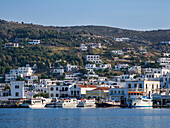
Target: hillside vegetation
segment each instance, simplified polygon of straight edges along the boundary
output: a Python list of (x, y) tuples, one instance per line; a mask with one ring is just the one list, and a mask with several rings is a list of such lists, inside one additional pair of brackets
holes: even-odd
[[(100, 54), (104, 63), (110, 62), (112, 65), (117, 64), (122, 62), (120, 61), (115, 61), (114, 58), (115, 56), (111, 52), (111, 50), (116, 49), (120, 49), (129, 47), (133, 47), (136, 51), (141, 47), (147, 49), (148, 53), (147, 55), (140, 54), (134, 53), (126, 53), (130, 57), (127, 59), (119, 56), (120, 60), (124, 60), (131, 64), (140, 64), (145, 61), (156, 60), (160, 57), (161, 53), (169, 50), (169, 45), (160, 45), (159, 41), (170, 40), (170, 30), (165, 30), (143, 31), (138, 31), (115, 28), (102, 26), (86, 26), (64, 27), (44, 26), (40, 25), (28, 24), (23, 23), (11, 22), (0, 20), (0, 74), (4, 75), (4, 74), (9, 72), (10, 69), (15, 68), (19, 66), (25, 66), (26, 63), (32, 64), (36, 63), (40, 70), (37, 72), (41, 72), (44, 70), (48, 70), (50, 64), (55, 65), (56, 61), (60, 59), (65, 60), (69, 63), (78, 65), (82, 67), (86, 64), (85, 55), (90, 54)], [(80, 43), (101, 43), (104, 48), (102, 49), (93, 49), (89, 48), (88, 51), (84, 52), (80, 51)], [(16, 48), (4, 48), (4, 43), (14, 42), (19, 43), (20, 47)], [(119, 37), (128, 37), (134, 39), (129, 42), (115, 42), (113, 39)], [(27, 43), (31, 39), (41, 39), (41, 44), (36, 46), (32, 46)]]

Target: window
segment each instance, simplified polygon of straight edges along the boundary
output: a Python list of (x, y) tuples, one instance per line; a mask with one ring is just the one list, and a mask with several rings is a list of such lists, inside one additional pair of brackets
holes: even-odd
[(16, 92), (15, 95), (17, 98), (19, 96), (19, 92)]
[(128, 84), (128, 88), (131, 88), (131, 84)]
[(90, 96), (88, 96), (88, 99), (92, 97)]
[(62, 87), (62, 91), (64, 91), (64, 87)]
[(52, 92), (51, 97), (54, 97), (54, 94)]
[(95, 96), (93, 96), (93, 98), (98, 98)]
[(147, 88), (147, 83), (146, 85), (146, 90)]
[(139, 88), (142, 88), (142, 84), (139, 84)]
[(77, 91), (77, 95), (79, 95), (79, 91)]
[(76, 85), (74, 85), (74, 88), (76, 88)]
[(56, 97), (58, 97), (58, 94), (56, 94)]
[(19, 89), (19, 85), (15, 85), (15, 89)]
[(152, 89), (154, 89), (154, 84), (152, 84)]
[(56, 87), (56, 91), (58, 91), (58, 87)]
[(122, 91), (122, 94), (124, 94), (124, 91)]
[(71, 95), (73, 95), (73, 91), (71, 91)]
[(118, 92), (114, 91), (114, 95), (115, 94)]
[(55, 88), (51, 87), (50, 90), (53, 91), (54, 89)]
[(137, 84), (134, 84), (134, 88), (137, 88)]
[(68, 88), (66, 86), (65, 91), (68, 91)]

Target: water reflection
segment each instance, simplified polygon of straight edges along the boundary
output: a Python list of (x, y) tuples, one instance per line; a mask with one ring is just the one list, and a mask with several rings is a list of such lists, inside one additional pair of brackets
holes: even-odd
[(74, 109), (65, 109), (59, 108), (61, 109), (0, 109), (0, 127), (30, 127), (36, 128), (41, 127), (57, 127), (64, 128), (69, 127), (67, 128), (86, 127), (91, 127), (95, 128), (102, 127), (136, 127), (140, 128), (147, 127), (169, 127), (170, 125), (169, 119), (170, 115), (170, 109), (127, 109), (129, 108), (123, 109), (109, 109), (111, 108), (102, 109), (104, 108), (88, 109), (83, 108), (79, 109), (80, 108)]

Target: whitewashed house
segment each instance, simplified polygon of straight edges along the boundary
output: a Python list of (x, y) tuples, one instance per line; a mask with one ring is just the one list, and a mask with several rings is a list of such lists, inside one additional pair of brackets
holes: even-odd
[(123, 38), (125, 37), (121, 38), (114, 38), (114, 40), (118, 42), (129, 41), (131, 39), (127, 38)]
[(73, 85), (70, 89), (70, 97), (85, 97), (87, 89), (88, 91), (96, 89), (98, 87), (95, 85), (82, 85), (77, 84)]
[(99, 64), (103, 63), (102, 62), (100, 59), (100, 55), (87, 55), (86, 58), (87, 61), (92, 62)]
[(62, 67), (58, 68), (52, 69), (52, 73), (56, 73), (61, 75), (62, 76), (64, 72), (64, 68)]
[(31, 67), (20, 67), (17, 69), (11, 69), (8, 75), (7, 73), (5, 76), (5, 81), (7, 82), (12, 80), (16, 80), (17, 78), (17, 76), (24, 77), (30, 76), (33, 75), (33, 71), (34, 72)]
[(8, 47), (19, 47), (19, 44), (17, 43), (5, 43), (5, 47), (7, 48)]
[(159, 58), (158, 60), (158, 64), (159, 62), (161, 66), (162, 65), (170, 64), (170, 58)]
[(149, 80), (145, 78), (136, 78), (138, 79), (128, 80), (126, 82), (126, 88), (128, 89), (126, 93), (127, 99), (128, 97), (128, 93), (131, 92), (146, 92), (146, 96), (149, 96), (149, 93), (151, 97), (153, 93), (154, 94), (159, 94), (160, 92), (160, 81), (150, 80)]
[(127, 64), (118, 64), (120, 65), (115, 65), (115, 69), (113, 70), (119, 70), (129, 68), (129, 65)]
[(111, 52), (118, 55), (123, 55), (123, 51), (121, 50), (112, 50)]
[(81, 44), (81, 49), (82, 51), (86, 51), (87, 50), (87, 46), (85, 44)]
[(78, 66), (76, 65), (67, 64), (67, 72), (76, 72), (78, 70)]
[(161, 88), (167, 87), (166, 88), (170, 89), (170, 73), (167, 73), (167, 74), (161, 77)]
[(103, 70), (107, 69), (111, 69), (112, 68), (111, 64), (101, 64), (100, 67), (100, 69), (104, 69)]
[(40, 40), (32, 40), (28, 42), (28, 44), (33, 45), (35, 45), (40, 44)]
[(141, 74), (141, 66), (133, 66), (131, 67), (127, 70), (131, 73), (132, 71), (132, 73), (136, 73)]
[(24, 94), (24, 81), (12, 81), (10, 82), (11, 92), (11, 96), (9, 96), (9, 99), (22, 99), (26, 98)]
[(69, 97), (70, 92), (70, 88), (73, 86), (73, 82), (72, 84), (68, 83), (64, 83), (66, 82), (62, 83), (61, 83), (57, 85), (58, 84), (54, 85), (50, 85), (49, 88), (49, 98), (53, 98), (64, 97), (62, 98), (66, 97)]
[(170, 44), (170, 41), (162, 41), (161, 44)]
[(85, 67), (85, 69), (96, 69), (96, 64), (86, 64)]

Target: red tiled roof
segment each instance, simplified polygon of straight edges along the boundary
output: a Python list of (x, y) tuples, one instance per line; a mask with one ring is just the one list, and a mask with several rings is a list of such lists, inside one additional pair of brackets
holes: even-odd
[(86, 88), (86, 86), (84, 85), (78, 85), (77, 83), (77, 87), (78, 86), (81, 88)]
[(81, 88), (97, 88), (97, 86), (95, 85), (78, 85), (77, 83), (77, 87), (78, 86)]
[(87, 87), (92, 88), (97, 88), (97, 86), (95, 85), (87, 85)]
[(94, 89), (95, 90), (109, 90), (109, 88), (107, 87), (101, 87)]

